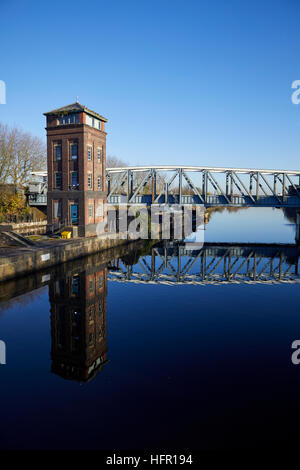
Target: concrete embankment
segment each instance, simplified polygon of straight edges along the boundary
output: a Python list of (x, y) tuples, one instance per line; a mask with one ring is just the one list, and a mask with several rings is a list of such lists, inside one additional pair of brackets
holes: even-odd
[(132, 243), (132, 241), (126, 239), (112, 238), (105, 234), (99, 237), (76, 239), (67, 240), (49, 239), (38, 243), (34, 246), (30, 247), (0, 247), (0, 282), (15, 278), (78, 258), (84, 257), (88, 255), (96, 253), (100, 251)]

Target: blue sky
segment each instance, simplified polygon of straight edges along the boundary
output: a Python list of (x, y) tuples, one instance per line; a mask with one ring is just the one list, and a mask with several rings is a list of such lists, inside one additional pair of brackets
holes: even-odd
[(0, 105), (0, 121), (17, 125), (45, 139), (45, 121), (43, 112), (74, 102), (77, 95), (80, 102), (108, 118), (107, 153), (134, 165), (159, 164), (175, 164), (300, 169), (300, 106), (291, 103), (292, 82), (300, 78), (299, 41), (300, 37), (299, 23), (300, 5), (298, 0), (248, 1), (229, 0), (209, 1), (178, 0), (119, 1), (115, 0), (87, 2), (54, 0), (50, 2), (0, 0), (0, 34), (1, 48), (0, 79), (7, 83), (7, 105)]

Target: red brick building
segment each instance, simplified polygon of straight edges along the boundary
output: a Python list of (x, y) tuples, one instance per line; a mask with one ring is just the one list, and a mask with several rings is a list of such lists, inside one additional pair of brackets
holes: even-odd
[(103, 206), (106, 196), (105, 178), (106, 164), (106, 138), (105, 125), (107, 119), (77, 102), (58, 109), (45, 113), (47, 121), (46, 129), (47, 133), (47, 152), (48, 186), (47, 211), (48, 223), (49, 227), (59, 222), (65, 225), (78, 226), (78, 236), (92, 236), (96, 234), (96, 227), (98, 222), (102, 221), (103, 215)]

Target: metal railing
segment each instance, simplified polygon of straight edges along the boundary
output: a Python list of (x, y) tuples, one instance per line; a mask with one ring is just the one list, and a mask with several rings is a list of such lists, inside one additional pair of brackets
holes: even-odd
[(52, 233), (56, 232), (60, 230), (64, 227), (68, 225), (67, 220), (68, 219), (63, 219), (47, 225), (47, 232)]

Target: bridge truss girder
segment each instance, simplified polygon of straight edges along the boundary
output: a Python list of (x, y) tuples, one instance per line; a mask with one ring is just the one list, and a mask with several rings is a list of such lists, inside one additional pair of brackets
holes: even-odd
[(117, 203), (124, 202), (133, 204), (137, 203), (156, 204), (168, 203), (185, 204), (203, 204), (207, 206), (265, 206), (300, 207), (300, 171), (242, 169), (205, 167), (187, 167), (183, 166), (165, 167), (152, 167), (138, 167), (108, 168), (106, 172), (109, 203)]

